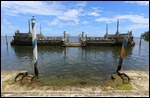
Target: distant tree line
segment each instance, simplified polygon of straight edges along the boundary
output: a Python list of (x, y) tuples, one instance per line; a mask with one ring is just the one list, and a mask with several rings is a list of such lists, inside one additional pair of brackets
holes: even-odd
[(148, 31), (144, 33), (140, 36), (143, 37), (144, 37), (144, 39), (149, 41), (149, 31)]

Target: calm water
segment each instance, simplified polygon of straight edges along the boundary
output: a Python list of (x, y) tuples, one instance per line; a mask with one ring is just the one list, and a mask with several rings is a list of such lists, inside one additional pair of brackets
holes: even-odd
[[(117, 47), (100, 47), (96, 46), (82, 47), (69, 47), (49, 46), (38, 46), (38, 60), (39, 74), (40, 76), (46, 84), (53, 85), (60, 85), (77, 84), (82, 82), (86, 82), (88, 84), (97, 84), (101, 83), (105, 80), (109, 79), (111, 74), (115, 73), (117, 68), (121, 50), (121, 46)], [(26, 70), (30, 73), (33, 74), (32, 57), (33, 55), (32, 50), (32, 46), (11, 46), (10, 43), (13, 38), (14, 37), (7, 37), (8, 41), (8, 46), (6, 45), (6, 41), (5, 37), (1, 37), (1, 70)], [(135, 46), (131, 47), (127, 47), (126, 53), (124, 59), (122, 67), (122, 70), (149, 70), (149, 42), (142, 39), (142, 43), (140, 48), (139, 43), (140, 39), (138, 38), (134, 38), (135, 44)], [(70, 42), (74, 42), (78, 41), (78, 37), (70, 37)]]

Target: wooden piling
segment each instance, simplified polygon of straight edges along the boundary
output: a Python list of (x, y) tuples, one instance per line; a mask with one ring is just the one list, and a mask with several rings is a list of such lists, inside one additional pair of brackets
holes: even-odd
[(141, 46), (142, 34), (140, 37), (140, 46)]
[(8, 45), (7, 36), (8, 35), (5, 35), (6, 39), (6, 45)]
[(66, 40), (66, 31), (64, 31), (64, 43)]

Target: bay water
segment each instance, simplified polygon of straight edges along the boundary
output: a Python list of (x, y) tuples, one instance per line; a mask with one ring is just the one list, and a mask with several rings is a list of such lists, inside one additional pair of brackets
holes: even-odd
[[(79, 84), (84, 82), (85, 83), (90, 85), (95, 84), (100, 84), (104, 82), (105, 80), (110, 79), (111, 75), (112, 74), (116, 73), (117, 68), (121, 51), (121, 46), (98, 46), (76, 47), (71, 47), (51, 46), (38, 46), (38, 65), (39, 75), (43, 82), (48, 85), (74, 85)], [(33, 65), (33, 50), (32, 46), (11, 46), (10, 42), (14, 39), (11, 35), (7, 37), (8, 42), (8, 46), (6, 43), (6, 39), (5, 36), (1, 36), (1, 70), (11, 71), (12, 70), (27, 70), (29, 73), (34, 74)], [(142, 40), (141, 46), (139, 46), (140, 42), (140, 38), (134, 38), (135, 44), (135, 46), (131, 47), (127, 47), (121, 70), (149, 70), (149, 41)], [(70, 37), (70, 42), (78, 42), (78, 37)]]

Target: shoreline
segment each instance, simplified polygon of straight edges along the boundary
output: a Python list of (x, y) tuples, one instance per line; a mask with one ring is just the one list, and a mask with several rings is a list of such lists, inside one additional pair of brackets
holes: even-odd
[(16, 83), (14, 81), (15, 76), (20, 72), (24, 72), (22, 71), (3, 71), (2, 69), (1, 74), (1, 96), (5, 97), (6, 96), (62, 96), (60, 97), (69, 96), (78, 96), (76, 97), (83, 96), (122, 96), (147, 96), (145, 97), (149, 96), (149, 71), (142, 71), (134, 70), (124, 71), (120, 71), (122, 72), (129, 76), (131, 80), (130, 79), (130, 84), (125, 84), (122, 86), (111, 87), (111, 86), (72, 86), (33, 86), (19, 85)]

